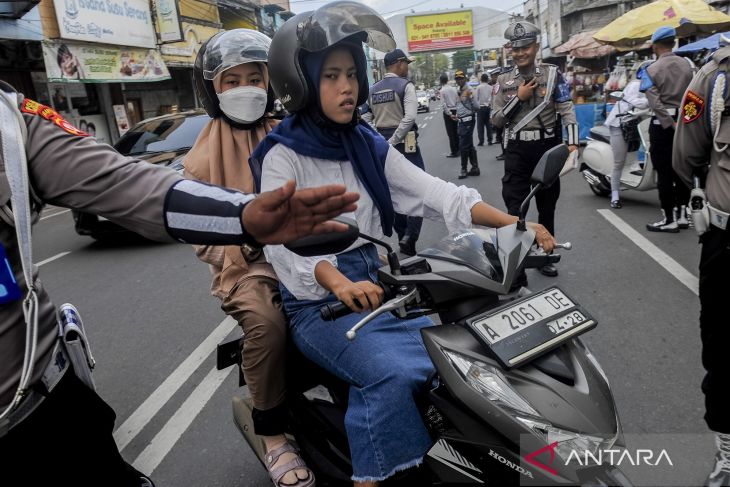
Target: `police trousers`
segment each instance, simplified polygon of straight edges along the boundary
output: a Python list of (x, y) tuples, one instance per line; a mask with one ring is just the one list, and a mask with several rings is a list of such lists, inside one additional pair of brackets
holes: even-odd
[(79, 380), (70, 368), (54, 389), (30, 415), (0, 439), (0, 456), (2, 467), (0, 484), (10, 486), (19, 485), (56, 485), (130, 487), (139, 487), (141, 474), (124, 461), (112, 436), (116, 415), (112, 408), (94, 391)]
[(657, 172), (657, 187), (661, 206), (668, 218), (673, 219), (673, 208), (689, 204), (690, 190), (681, 180), (674, 171), (672, 167), (673, 140), (675, 131), (672, 127), (665, 129), (660, 125), (654, 124), (653, 119), (649, 129), (650, 139), (650, 153), (652, 163)]
[[(503, 186), (502, 191), (503, 199), (510, 215), (519, 215), (520, 206), (531, 190), (530, 178), (535, 167), (544, 153), (551, 148), (563, 142), (559, 139), (553, 138), (536, 141), (526, 141), (509, 140), (505, 152), (505, 173), (502, 179)], [(538, 222), (546, 227), (551, 234), (555, 236), (554, 215), (556, 206), (560, 193), (560, 180), (558, 179), (552, 186), (539, 190), (535, 196), (538, 212)]]
[(484, 133), (486, 129), (487, 141), (490, 145), (493, 141), (492, 136), (492, 126), (490, 121), (490, 117), (491, 111), (490, 107), (480, 107), (477, 113), (477, 134), (480, 146), (484, 144)]
[[(396, 213), (393, 226), (400, 241), (405, 237), (411, 238), (414, 242), (418, 240), (422, 226), (423, 217), (414, 217)], [(420, 147), (416, 146), (416, 152), (412, 153), (405, 153), (405, 143), (401, 143), (393, 146), (402, 154), (414, 165), (425, 171), (425, 165), (421, 154)]]
[(455, 155), (459, 153), (459, 138), (457, 132), (457, 121), (453, 120), (447, 112), (443, 112), (444, 123), (447, 135), (449, 142), (450, 154)]
[(240, 279), (223, 301), (221, 307), (225, 313), (234, 318), (243, 329), (244, 335), (242, 354), (243, 360), (242, 368), (251, 396), (253, 404), (252, 418), (256, 435), (273, 436), (284, 433), (286, 424), (286, 381), (285, 377), (286, 359), (287, 321), (282, 309), (282, 303), (277, 281), (263, 275), (246, 275)]
[(730, 273), (730, 230), (723, 230), (711, 225), (710, 230), (701, 236), (702, 249), (699, 270), (700, 324), (702, 347), (702, 363), (706, 373), (701, 385), (705, 396), (705, 419), (709, 429), (721, 433), (730, 434), (730, 362), (727, 357), (727, 348), (730, 343), (730, 328), (727, 316), (727, 280)]

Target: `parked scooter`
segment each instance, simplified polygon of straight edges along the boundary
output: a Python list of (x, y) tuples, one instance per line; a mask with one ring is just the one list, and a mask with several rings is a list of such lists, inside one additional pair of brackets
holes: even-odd
[[(621, 190), (647, 191), (656, 188), (656, 176), (649, 152), (649, 129), (651, 122), (652, 111), (648, 109), (642, 110), (631, 110), (621, 117), (623, 121), (638, 120), (638, 143), (630, 144), (625, 165), (621, 177)], [(609, 127), (602, 125), (591, 128), (588, 142), (582, 153), (582, 160), (581, 171), (590, 188), (596, 195), (608, 197), (611, 193), (611, 177), (614, 161), (613, 154), (610, 143), (610, 134)], [(615, 92), (610, 95), (620, 101), (623, 96), (621, 92)], [(643, 170), (640, 166), (640, 155), (643, 155)]]
[[(347, 333), (348, 339), (357, 340), (357, 333), (379, 314), (391, 312), (401, 317), (437, 313), (442, 324), (424, 329), (421, 335), (437, 371), (430, 390), (420, 400), (423, 419), (433, 437), (433, 445), (419, 468), (403, 472), (383, 484), (388, 485), (575, 485), (628, 486), (632, 485), (619, 469), (609, 465), (588, 465), (567, 461), (573, 451), (583, 459), (585, 451), (592, 453), (624, 445), (621, 428), (606, 374), (579, 336), (595, 327), (598, 322), (574, 299), (556, 286), (534, 293), (524, 288), (510, 294), (510, 286), (523, 268), (535, 268), (560, 261), (560, 255), (546, 254), (532, 247), (535, 236), (523, 221), (529, 202), (538, 190), (556, 181), (568, 155), (567, 147), (561, 145), (545, 153), (531, 177), (535, 186), (523, 204), (519, 223), (497, 229), (472, 229), (446, 237), (435, 246), (401, 262), (388, 244), (359, 233), (354, 224), (347, 233), (311, 236), (288, 246), (302, 256), (343, 251), (361, 237), (387, 248), (389, 265), (378, 270), (378, 283), (384, 288), (387, 301), (363, 318)], [(344, 422), (349, 386), (298, 355), (288, 360), (289, 384), (289, 434), (297, 441), (308, 466), (314, 470), (318, 485), (351, 485), (352, 468)], [(238, 398), (233, 415), (243, 435), (263, 464), (263, 443), (253, 433), (250, 401)], [(334, 301), (321, 309), (323, 318), (333, 320), (351, 312), (342, 302)]]

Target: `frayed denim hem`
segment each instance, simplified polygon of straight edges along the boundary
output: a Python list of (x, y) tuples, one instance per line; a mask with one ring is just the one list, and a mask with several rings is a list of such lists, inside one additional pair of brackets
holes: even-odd
[(354, 482), (379, 482), (384, 480), (390, 477), (399, 472), (421, 465), (423, 461), (425, 455), (417, 458), (409, 462), (399, 465), (392, 469), (389, 473), (384, 476), (380, 477), (356, 477), (354, 476), (350, 478)]

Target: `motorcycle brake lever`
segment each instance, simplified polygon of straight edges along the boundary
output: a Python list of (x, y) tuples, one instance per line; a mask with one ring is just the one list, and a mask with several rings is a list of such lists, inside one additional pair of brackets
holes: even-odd
[(384, 303), (378, 308), (362, 319), (346, 332), (346, 337), (350, 340), (354, 340), (356, 336), (357, 331), (371, 321), (383, 313), (395, 310), (407, 304), (409, 301), (417, 296), (417, 288), (413, 288), (408, 294), (398, 296)]

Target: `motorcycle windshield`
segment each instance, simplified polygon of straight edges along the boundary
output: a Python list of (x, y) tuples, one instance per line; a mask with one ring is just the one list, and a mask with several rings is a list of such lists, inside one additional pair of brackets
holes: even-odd
[(496, 233), (484, 231), (472, 230), (463, 232), (451, 234), (432, 247), (419, 252), (421, 256), (464, 265), (497, 282), (502, 282), (504, 275), (503, 267), (498, 254), (496, 242)]

